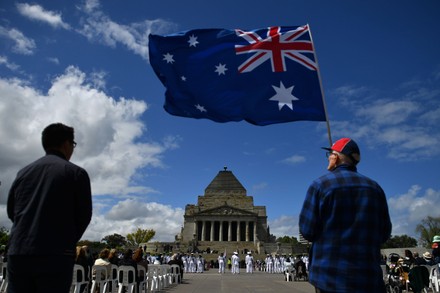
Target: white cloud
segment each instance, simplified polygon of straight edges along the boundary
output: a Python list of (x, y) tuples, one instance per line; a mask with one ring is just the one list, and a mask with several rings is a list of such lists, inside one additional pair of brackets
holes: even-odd
[(0, 37), (2, 37), (8, 39), (14, 43), (13, 48), (12, 46), (12, 51), (19, 54), (27, 55), (31, 55), (33, 54), (36, 47), (34, 40), (26, 37), (23, 33), (18, 30), (14, 28), (10, 29), (8, 29), (2, 26), (0, 26)]
[(294, 217), (295, 216), (287, 216), (283, 215), (279, 217), (279, 218), (271, 220), (268, 221), (268, 225), (270, 228), (270, 233), (276, 236), (277, 237), (289, 236), (293, 236), (297, 238), (299, 241), (299, 235), (298, 216)]
[(63, 22), (61, 13), (50, 11), (45, 10), (44, 8), (36, 4), (32, 5), (25, 3), (18, 3), (17, 6), (18, 11), (24, 16), (30, 19), (43, 22), (48, 24), (55, 28), (59, 28), (60, 27), (65, 29), (69, 29), (69, 25)]
[(401, 123), (405, 121), (412, 115), (416, 114), (420, 111), (420, 107), (417, 102), (409, 101), (394, 101), (380, 100), (358, 110), (357, 115), (361, 116), (372, 123), (383, 125), (396, 125)]
[(100, 7), (100, 5), (99, 0), (86, 0), (84, 4), (84, 11), (87, 13), (91, 13)]
[(47, 60), (52, 63), (58, 65), (60, 64), (59, 59), (55, 57), (48, 57)]
[(435, 217), (440, 217), (440, 209), (434, 208), (440, 200), (440, 190), (426, 189), (424, 192), (421, 187), (417, 185), (413, 185), (406, 193), (393, 196), (388, 199), (389, 208), (393, 226), (392, 235), (399, 235), (406, 234), (415, 238), (419, 237), (417, 236), (415, 230), (416, 226), (421, 223), (422, 220), (428, 216)]
[(156, 235), (152, 241), (174, 241), (175, 235), (179, 233), (183, 224), (183, 220), (184, 210), (180, 208), (174, 208), (170, 206), (154, 202), (147, 203), (132, 199), (128, 199), (115, 204), (107, 214), (100, 214), (94, 215), (91, 223), (84, 235), (82, 239), (91, 239), (99, 241), (104, 237), (116, 233), (125, 236), (129, 233), (133, 233), (138, 227), (142, 229), (152, 229), (156, 231)]
[[(165, 151), (178, 147), (179, 138), (165, 137), (163, 142), (144, 141), (142, 136), (146, 128), (141, 119), (148, 107), (145, 102), (121, 97), (116, 99), (94, 87), (98, 75), (94, 75), (92, 80), (77, 68), (69, 66), (65, 72), (53, 80), (47, 93), (41, 92), (23, 80), (0, 78), (0, 137), (7, 138), (0, 140), (0, 176), (2, 183), (0, 190), (1, 205), (5, 203), (8, 191), (17, 171), (24, 166), (43, 155), (40, 139), (42, 129), (47, 125), (54, 122), (62, 122), (75, 128), (75, 138), (78, 144), (71, 161), (85, 168), (90, 175), (95, 203), (98, 207), (106, 202), (97, 195), (112, 195), (117, 201), (122, 196), (145, 196), (153, 191), (150, 187), (137, 185), (133, 177), (139, 169), (157, 168), (163, 167), (162, 156)], [(138, 205), (137, 213), (144, 214), (145, 219), (122, 219), (126, 229), (131, 224), (145, 225), (150, 224), (159, 227), (158, 222), (164, 223), (163, 216), (169, 216), (170, 233), (175, 233), (178, 225), (176, 219), (183, 220), (183, 216), (178, 217), (180, 210), (158, 204)], [(96, 239), (92, 234), (101, 235), (106, 233), (110, 226), (119, 227), (121, 224), (114, 209), (109, 212), (109, 220), (97, 209), (94, 216), (95, 220), (87, 234), (90, 238)], [(2, 212), (0, 226), (10, 227), (10, 222)], [(101, 230), (101, 219), (105, 219), (106, 230)], [(127, 205), (122, 203), (115, 206), (123, 208)], [(149, 214), (158, 216), (152, 220)]]
[(15, 71), (19, 69), (19, 66), (16, 64), (9, 62), (7, 57), (5, 56), (1, 56), (0, 54), (0, 65), (4, 65), (7, 68), (13, 71)]
[[(420, 80), (407, 83), (395, 92), (391, 91), (385, 93), (364, 87), (357, 88), (352, 86), (345, 86), (337, 89), (331, 94), (336, 94), (339, 98), (335, 118), (343, 118), (331, 120), (332, 132), (335, 137), (349, 136), (360, 141), (367, 147), (374, 148), (380, 148), (388, 150), (388, 157), (401, 161), (409, 161), (432, 158), (440, 154), (438, 146), (440, 142), (440, 130), (437, 126), (440, 106), (440, 92), (437, 88), (438, 83), (427, 80)], [(354, 113), (354, 118), (349, 121), (343, 120), (347, 111)], [(386, 95), (392, 98), (377, 99), (378, 95)]]
[(302, 163), (306, 161), (306, 158), (303, 156), (297, 155), (293, 155), (289, 157), (284, 159), (283, 162), (286, 163), (291, 164), (295, 164)]
[(139, 22), (126, 25), (117, 23), (112, 20), (106, 15), (99, 10), (99, 1), (86, 1), (83, 11), (88, 14), (83, 21), (83, 26), (78, 32), (85, 36), (91, 41), (99, 42), (111, 47), (115, 47), (117, 44), (121, 44), (137, 55), (141, 56), (144, 60), (148, 60), (148, 35), (152, 32), (158, 33), (162, 32), (166, 32), (175, 27), (172, 23), (167, 22), (163, 20), (146, 20)]
[(256, 184), (252, 186), (252, 190), (255, 191), (253, 192), (263, 190), (267, 188), (268, 186), (267, 182), (263, 182)]

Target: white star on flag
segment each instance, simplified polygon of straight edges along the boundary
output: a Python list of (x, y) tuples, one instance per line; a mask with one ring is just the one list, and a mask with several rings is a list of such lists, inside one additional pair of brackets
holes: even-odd
[(162, 56), (164, 56), (163, 60), (164, 60), (168, 63), (172, 63), (176, 60), (173, 59), (173, 55), (169, 54), (171, 53), (167, 53)]
[(219, 65), (215, 66), (216, 68), (215, 72), (219, 73), (217, 74), (219, 75), (223, 74), (224, 76), (227, 69), (228, 70), (226, 67), (226, 64), (222, 64), (220, 63)]
[(270, 100), (277, 101), (278, 101), (279, 110), (280, 110), (285, 106), (289, 107), (292, 111), (293, 110), (293, 106), (292, 101), (299, 100), (299, 99), (292, 95), (292, 91), (294, 87), (294, 86), (288, 87), (290, 88), (285, 88), (284, 84), (280, 80), (280, 87), (272, 86), (276, 93)]
[(199, 104), (195, 105), (195, 107), (201, 112), (207, 112), (207, 111), (204, 107)]
[(192, 34), (189, 38), (188, 42), (190, 45), (189, 44), (190, 48), (192, 46), (196, 47), (196, 46), (199, 42), (197, 41), (197, 37), (193, 35)]

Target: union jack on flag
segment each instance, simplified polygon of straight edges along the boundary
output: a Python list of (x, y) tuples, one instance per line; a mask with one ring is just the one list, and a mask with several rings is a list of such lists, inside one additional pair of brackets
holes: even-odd
[(310, 35), (310, 26), (284, 27), (277, 26), (249, 31), (238, 29), (234, 30), (218, 29), (198, 29), (165, 36), (149, 35), (149, 46), (150, 62), (154, 71), (166, 88), (164, 109), (172, 115), (195, 118), (204, 118), (219, 122), (238, 121), (245, 120), (252, 124), (263, 125), (301, 120), (322, 121), (326, 120), (314, 48)]
[(282, 34), (280, 33), (281, 27), (270, 27), (267, 32), (267, 37), (263, 39), (256, 32), (246, 32), (241, 30), (237, 30), (237, 35), (244, 38), (250, 44), (246, 45), (236, 45), (235, 48), (237, 54), (251, 53), (256, 53), (239, 66), (239, 72), (249, 72), (267, 60), (271, 60), (272, 70), (274, 72), (282, 72), (286, 71), (286, 65), (285, 58), (288, 58), (312, 70), (318, 70), (315, 62), (304, 54), (302, 53), (314, 53), (311, 40), (304, 40), (298, 39), (302, 36), (309, 33), (308, 26), (306, 25), (293, 30), (288, 31)]

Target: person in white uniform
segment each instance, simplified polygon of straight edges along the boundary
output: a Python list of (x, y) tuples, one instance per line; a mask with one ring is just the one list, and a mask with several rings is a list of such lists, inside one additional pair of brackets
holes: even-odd
[(232, 274), (239, 274), (239, 257), (237, 252), (234, 252), (234, 253), (231, 258), (232, 264), (232, 268), (231, 270)]
[(191, 255), (189, 257), (189, 268), (191, 273), (196, 273), (196, 268), (197, 268), (196, 264), (196, 260), (194, 255), (192, 252)]
[(225, 254), (221, 253), (218, 257), (219, 269), (219, 273), (225, 273), (226, 257), (226, 252)]
[(254, 260), (252, 255), (251, 252), (248, 252), (245, 258), (246, 268), (246, 273), (251, 273), (252, 275), (253, 271)]
[(196, 260), (197, 264), (197, 273), (203, 273), (204, 269), (204, 260), (202, 256), (200, 254)]
[(271, 255), (269, 254), (267, 254), (267, 256), (265, 260), (266, 266), (266, 273), (273, 273), (273, 268), (274, 270), (273, 264), (273, 260)]

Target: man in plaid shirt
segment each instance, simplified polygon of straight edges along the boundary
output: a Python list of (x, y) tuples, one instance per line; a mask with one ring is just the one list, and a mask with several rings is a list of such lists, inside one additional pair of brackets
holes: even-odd
[(383, 190), (376, 182), (365, 176), (358, 173), (356, 166), (360, 159), (360, 152), (356, 143), (351, 138), (342, 138), (333, 144), (331, 148), (326, 148), (329, 163), (327, 168), (330, 172), (312, 182), (308, 190), (302, 209), (299, 220), (300, 231), (304, 238), (312, 242), (310, 251), (309, 280), (316, 287), (316, 292), (325, 293), (341, 292), (374, 293), (385, 292), (385, 288), (380, 265), (381, 256), (380, 247), (391, 235), (391, 224), (386, 197)]

